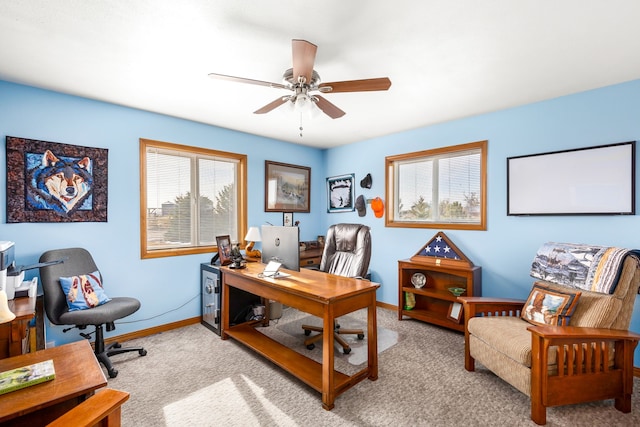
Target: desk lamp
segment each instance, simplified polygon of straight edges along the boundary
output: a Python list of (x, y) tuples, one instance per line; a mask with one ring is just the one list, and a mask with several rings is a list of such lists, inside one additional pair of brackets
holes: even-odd
[(11, 312), (8, 306), (8, 301), (6, 292), (4, 290), (0, 290), (0, 324), (12, 321), (17, 316), (12, 312)]
[(245, 241), (249, 242), (249, 245), (245, 248), (245, 253), (247, 257), (256, 258), (261, 258), (261, 252), (258, 250), (253, 250), (254, 244), (256, 242), (261, 242), (261, 236), (258, 227), (250, 227), (246, 236), (245, 237)]

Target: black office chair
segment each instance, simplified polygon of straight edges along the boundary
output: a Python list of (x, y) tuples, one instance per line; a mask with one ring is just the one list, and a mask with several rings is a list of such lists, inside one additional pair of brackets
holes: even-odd
[[(116, 341), (105, 348), (103, 330), (105, 324), (108, 332), (115, 329), (114, 321), (130, 315), (139, 309), (140, 303), (137, 299), (126, 297), (111, 297), (110, 301), (92, 308), (70, 311), (67, 302), (67, 298), (60, 282), (60, 277), (69, 277), (88, 274), (99, 271), (91, 255), (87, 250), (80, 248), (70, 248), (47, 251), (40, 256), (40, 263), (51, 263), (62, 259), (60, 263), (40, 267), (40, 276), (44, 294), (44, 305), (47, 316), (52, 323), (58, 325), (75, 325), (62, 331), (66, 332), (76, 327), (82, 330), (91, 325), (95, 327), (95, 334), (94, 351), (98, 361), (105, 366), (110, 378), (115, 378), (119, 372), (113, 367), (109, 357), (118, 354), (137, 350), (140, 356), (145, 356), (147, 352), (143, 347), (132, 347), (124, 348)], [(86, 339), (91, 339), (92, 332), (87, 334), (80, 332), (81, 336)]]
[[(371, 254), (371, 246), (370, 227), (360, 224), (334, 224), (328, 229), (322, 258), (320, 266), (320, 270), (327, 273), (348, 277), (368, 278), (368, 270)], [(344, 354), (349, 354), (351, 350), (350, 345), (339, 335), (350, 334), (357, 335), (357, 339), (364, 339), (364, 331), (360, 329), (342, 329), (336, 320), (334, 324), (334, 339), (342, 346)], [(304, 341), (305, 346), (310, 350), (315, 348), (315, 342), (322, 339), (322, 327), (310, 325), (302, 325), (305, 335), (309, 337), (312, 331), (321, 332), (317, 335), (312, 336)]]

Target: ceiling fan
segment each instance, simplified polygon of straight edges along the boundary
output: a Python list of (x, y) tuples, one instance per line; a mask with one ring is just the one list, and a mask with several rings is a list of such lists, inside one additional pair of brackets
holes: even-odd
[(331, 118), (336, 119), (346, 115), (343, 111), (320, 95), (309, 93), (316, 91), (325, 94), (329, 93), (346, 92), (377, 91), (388, 90), (391, 85), (390, 79), (386, 77), (369, 79), (321, 83), (319, 74), (313, 69), (317, 50), (317, 46), (305, 40), (292, 39), (293, 67), (285, 71), (283, 75), (283, 83), (275, 83), (214, 73), (208, 74), (212, 78), (289, 90), (294, 94), (280, 97), (270, 103), (255, 111), (254, 114), (262, 114), (267, 113), (288, 102), (295, 107), (304, 108), (308, 105), (315, 105)]

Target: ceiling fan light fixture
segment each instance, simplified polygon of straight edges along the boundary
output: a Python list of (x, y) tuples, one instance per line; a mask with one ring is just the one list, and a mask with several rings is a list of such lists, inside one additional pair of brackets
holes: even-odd
[(311, 106), (311, 102), (308, 95), (305, 93), (301, 93), (296, 96), (295, 101), (295, 106), (296, 110), (302, 112), (307, 110)]
[[(283, 75), (283, 84), (213, 73), (208, 74), (212, 78), (288, 90), (293, 94), (278, 98), (255, 111), (254, 114), (264, 114), (279, 108), (285, 104), (289, 105), (280, 109), (280, 111), (297, 112), (302, 119), (302, 115), (312, 118), (323, 113), (332, 119), (338, 119), (347, 114), (323, 96), (312, 93), (317, 91), (321, 94), (353, 92), (380, 91), (388, 90), (391, 85), (389, 77), (343, 81), (336, 81), (321, 84), (320, 75), (313, 69), (317, 46), (305, 40), (292, 39), (293, 67), (286, 70)], [(302, 137), (302, 125), (300, 128)]]
[(318, 100), (313, 96), (303, 93), (291, 97), (290, 104), (290, 110), (297, 114), (303, 115), (311, 119), (316, 118), (320, 115), (321, 110), (317, 106), (316, 104)]

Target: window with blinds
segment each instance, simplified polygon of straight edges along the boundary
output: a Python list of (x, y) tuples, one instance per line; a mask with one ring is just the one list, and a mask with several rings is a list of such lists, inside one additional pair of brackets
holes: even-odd
[(486, 229), (486, 156), (487, 140), (467, 144), (386, 157), (386, 226), (461, 229)]
[(246, 232), (246, 155), (237, 154), (144, 139), (140, 139), (141, 199), (141, 258), (148, 258), (210, 252), (216, 251), (216, 236), (229, 235), (233, 242), (244, 243), (242, 238)]

